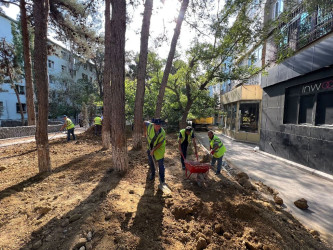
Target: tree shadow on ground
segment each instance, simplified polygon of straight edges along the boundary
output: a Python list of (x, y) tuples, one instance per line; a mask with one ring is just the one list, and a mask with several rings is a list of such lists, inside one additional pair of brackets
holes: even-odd
[(128, 230), (141, 238), (136, 248), (139, 249), (163, 249), (161, 240), (163, 224), (163, 209), (165, 202), (163, 197), (163, 193), (158, 189), (155, 195), (154, 182), (149, 180), (149, 175), (147, 175), (144, 194), (143, 195), (138, 203), (136, 215), (133, 221), (132, 227), (128, 228), (126, 222), (122, 225), (123, 230)]
[(29, 150), (25, 152), (19, 154), (8, 156), (7, 156), (0, 158), (0, 161), (3, 160), (17, 157), (26, 155), (30, 153), (34, 152), (38, 149), (34, 148), (36, 149)]
[(61, 166), (54, 169), (50, 172), (44, 173), (39, 173), (23, 181), (12, 186), (8, 187), (1, 191), (0, 192), (0, 201), (5, 198), (10, 196), (15, 193), (20, 192), (25, 188), (30, 186), (41, 182), (48, 177), (53, 174), (58, 173), (64, 171), (68, 169), (72, 166), (88, 159), (89, 159), (98, 152), (101, 150), (98, 150), (82, 156), (74, 159), (71, 161)]
[[(42, 242), (42, 246), (38, 247), (38, 249), (70, 249), (72, 248), (81, 226), (85, 223), (90, 216), (96, 212), (96, 208), (107, 198), (107, 194), (112, 190), (116, 188), (120, 181), (123, 173), (109, 169), (107, 169), (97, 185), (92, 191), (90, 195), (77, 206), (59, 218), (55, 217), (42, 227), (31, 233), (31, 241), (22, 248), (30, 248), (35, 246), (37, 242)], [(68, 228), (73, 230), (68, 231), (66, 235), (64, 233), (64, 229), (63, 225), (66, 220), (69, 221)], [(47, 240), (46, 237), (50, 237), (52, 241)], [(89, 159), (89, 156), (84, 158)]]

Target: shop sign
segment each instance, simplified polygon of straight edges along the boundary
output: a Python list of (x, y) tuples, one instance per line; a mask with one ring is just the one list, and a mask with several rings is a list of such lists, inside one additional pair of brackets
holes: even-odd
[(302, 87), (302, 94), (306, 94), (319, 92), (333, 90), (333, 80), (326, 80), (326, 81), (318, 83), (309, 84)]

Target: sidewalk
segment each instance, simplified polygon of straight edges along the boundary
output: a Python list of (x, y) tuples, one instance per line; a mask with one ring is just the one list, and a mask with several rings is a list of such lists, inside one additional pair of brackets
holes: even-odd
[[(265, 184), (275, 189), (279, 192), (279, 196), (283, 199), (287, 211), (292, 214), (304, 225), (311, 230), (313, 229), (319, 231), (323, 239), (333, 246), (333, 178), (330, 174), (323, 178), (314, 173), (308, 171), (304, 171), (306, 168), (292, 166), (284, 161), (265, 153), (256, 152), (252, 149), (256, 146), (231, 140), (220, 134), (216, 133), (222, 140), (227, 149), (225, 158), (231, 165), (247, 173), (251, 179), (261, 181)], [(300, 198), (304, 198), (308, 201), (309, 209), (304, 211), (297, 208), (293, 202)], [(209, 144), (207, 132), (197, 132), (196, 135), (202, 144), (209, 149)]]
[[(33, 135), (34, 136), (17, 137), (2, 139), (0, 139), (0, 148), (12, 145), (26, 143), (34, 142), (35, 140), (35, 136)], [(48, 134), (48, 139), (50, 140), (60, 138), (65, 138), (67, 137), (67, 133), (66, 131), (64, 132), (52, 132)], [(75, 126), (75, 135), (85, 132), (85, 128), (81, 128), (77, 126), (76, 128)]]

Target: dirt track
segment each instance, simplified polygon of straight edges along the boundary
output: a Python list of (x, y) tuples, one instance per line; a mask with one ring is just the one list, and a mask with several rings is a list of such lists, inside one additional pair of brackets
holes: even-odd
[(147, 180), (148, 169), (145, 150), (137, 152), (131, 150), (131, 140), (127, 141), (129, 145), (130, 168), (127, 174), (123, 175), (113, 170), (109, 151), (102, 151), (99, 139), (91, 135), (78, 135), (79, 141), (66, 143), (63, 138), (51, 142), (50, 149), (53, 172), (46, 175), (38, 175), (35, 143), (10, 146), (1, 149), (0, 158), (0, 229), (0, 249), (32, 248), (37, 249), (79, 249), (82, 245), (87, 249), (234, 249), (326, 249), (318, 237), (313, 236), (301, 224), (272, 201), (272, 190), (259, 183), (253, 183), (245, 188), (225, 173), (216, 177), (211, 170), (205, 187), (199, 188), (194, 180), (185, 180), (176, 149), (176, 138), (169, 135), (167, 139), (167, 149), (165, 161), (166, 169), (166, 181), (172, 190), (172, 195), (163, 195), (158, 189), (158, 179), (153, 183)]

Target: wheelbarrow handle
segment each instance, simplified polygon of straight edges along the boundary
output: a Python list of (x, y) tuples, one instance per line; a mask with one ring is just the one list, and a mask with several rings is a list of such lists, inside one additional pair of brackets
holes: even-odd
[(184, 161), (186, 160), (182, 152), (180, 150), (180, 153)]

